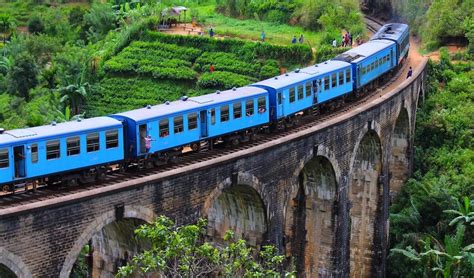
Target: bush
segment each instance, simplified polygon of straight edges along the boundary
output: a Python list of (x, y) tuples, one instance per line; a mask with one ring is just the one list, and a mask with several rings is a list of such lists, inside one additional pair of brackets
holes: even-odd
[(349, 50), (351, 48), (346, 47), (346, 48), (339, 47), (335, 48), (329, 45), (321, 45), (316, 51), (316, 55), (315, 53), (316, 59), (316, 63), (320, 63), (334, 58), (336, 56), (344, 52)]
[(270, 78), (276, 76), (280, 74), (280, 71), (278, 63), (276, 60), (267, 60), (263, 66), (261, 67), (259, 77), (261, 80)]
[(28, 32), (35, 34), (43, 33), (45, 28), (43, 23), (41, 19), (37, 16), (33, 16), (28, 22)]
[(216, 71), (223, 71), (246, 75), (256, 77), (258, 77), (260, 64), (259, 63), (253, 64), (248, 63), (244, 61), (239, 60), (235, 55), (231, 53), (217, 52), (206, 52), (199, 57), (196, 61), (194, 66), (195, 70), (202, 72), (208, 71), (210, 64), (214, 64), (213, 65)]
[(234, 87), (240, 87), (245, 86), (253, 82), (258, 81), (255, 79), (250, 77), (229, 72), (223, 72), (216, 71), (212, 73), (205, 73), (198, 79), (197, 85), (201, 88), (213, 88), (223, 90), (230, 89)]

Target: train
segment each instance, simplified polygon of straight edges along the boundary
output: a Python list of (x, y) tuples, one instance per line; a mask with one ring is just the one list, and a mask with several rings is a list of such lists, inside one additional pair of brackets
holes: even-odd
[(348, 97), (361, 94), (369, 90), (385, 77), (396, 72), (406, 59), (410, 48), (408, 24), (392, 23), (385, 25), (365, 43), (349, 50), (330, 60), (290, 72), (246, 86), (195, 97), (183, 97), (179, 100), (106, 116), (28, 128), (4, 131), (0, 128), (0, 186), (3, 191), (14, 191), (16, 186), (27, 185), (47, 185), (58, 183), (73, 185), (104, 180), (111, 169), (127, 170), (132, 164), (141, 168), (156, 167), (175, 160), (185, 151), (197, 152), (223, 142), (233, 145), (252, 140), (261, 132), (288, 128), (297, 123), (299, 118), (307, 114), (313, 114), (323, 107), (331, 107)]

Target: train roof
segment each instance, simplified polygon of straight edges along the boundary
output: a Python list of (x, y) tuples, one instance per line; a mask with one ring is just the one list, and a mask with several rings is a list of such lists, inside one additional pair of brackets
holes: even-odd
[(306, 80), (311, 79), (320, 75), (345, 68), (350, 66), (350, 64), (343, 61), (338, 61), (330, 60), (325, 62), (321, 63), (297, 70), (286, 73), (279, 76), (268, 79), (252, 84), (252, 86), (263, 86), (272, 88), (277, 90), (283, 88), (287, 87), (292, 84), (299, 83)]
[(214, 93), (195, 97), (183, 97), (181, 100), (169, 102), (162, 104), (156, 105), (121, 113), (111, 115), (112, 117), (117, 116), (125, 117), (133, 120), (137, 122), (160, 117), (190, 110), (199, 110), (199, 108), (204, 109), (208, 107), (217, 105), (221, 103), (230, 102), (234, 100), (261, 95), (267, 92), (266, 90), (259, 88), (247, 86), (243, 87), (237, 88), (220, 92), (219, 90)]
[(363, 44), (355, 48), (353, 48), (341, 54), (334, 58), (335, 60), (344, 61), (351, 63), (355, 63), (359, 62), (368, 57), (395, 44), (393, 41), (385, 40), (373, 40), (375, 41), (370, 41)]
[(95, 118), (85, 119), (78, 121), (73, 121), (42, 126), (21, 129), (9, 130), (0, 135), (0, 145), (4, 145), (12, 143), (17, 143), (34, 140), (36, 141), (43, 139), (54, 137), (59, 137), (70, 134), (109, 128), (121, 126), (121, 122), (109, 117), (99, 117)]
[(375, 40), (386, 39), (390, 40), (399, 41), (403, 34), (407, 33), (409, 28), (407, 24), (397, 23), (391, 23), (383, 26), (372, 36), (371, 40)]

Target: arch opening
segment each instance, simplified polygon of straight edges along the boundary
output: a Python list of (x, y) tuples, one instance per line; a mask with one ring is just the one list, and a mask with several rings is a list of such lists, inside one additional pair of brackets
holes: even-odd
[(352, 167), (352, 171), (350, 179), (349, 198), (351, 203), (350, 216), (350, 271), (352, 277), (361, 277), (370, 275), (372, 272), (372, 261), (375, 251), (375, 246), (374, 242), (377, 219), (381, 213), (382, 205), (379, 203), (382, 201), (383, 187), (380, 181), (380, 177), (382, 166), (381, 157), (381, 144), (377, 133), (373, 131), (369, 131), (362, 139), (356, 152), (355, 158)]
[(13, 271), (3, 264), (0, 263), (0, 277), (5, 278), (14, 278), (18, 277)]
[(307, 163), (299, 174), (298, 183), (298, 190), (295, 196), (290, 201), (287, 223), (285, 232), (290, 239), (286, 246), (287, 254), (295, 260), (298, 276), (306, 277), (327, 276), (331, 276), (332, 270), (332, 252), (336, 223), (335, 210), (335, 197), (337, 190), (337, 181), (335, 172), (331, 163), (326, 157), (320, 156), (316, 156)]
[(237, 185), (224, 189), (221, 193), (208, 209), (208, 235), (216, 242), (221, 242), (227, 231), (232, 230), (237, 238), (245, 239), (251, 246), (260, 246), (266, 238), (267, 226), (266, 211), (262, 200), (258, 192), (248, 185)]
[(389, 171), (391, 176), (390, 181), (390, 195), (392, 199), (400, 190), (405, 181), (408, 179), (409, 171), (409, 167), (408, 167), (410, 159), (409, 147), (410, 137), (409, 119), (407, 110), (404, 107), (400, 112), (396, 122), (391, 140), (391, 155), (389, 159)]
[(143, 220), (134, 218), (127, 218), (111, 222), (104, 226), (101, 230), (94, 234), (87, 244), (83, 248), (74, 265), (71, 274), (75, 277), (113, 277), (117, 274), (118, 268), (125, 265), (138, 253), (150, 247), (149, 242), (136, 238), (134, 232), (136, 228), (147, 223)]

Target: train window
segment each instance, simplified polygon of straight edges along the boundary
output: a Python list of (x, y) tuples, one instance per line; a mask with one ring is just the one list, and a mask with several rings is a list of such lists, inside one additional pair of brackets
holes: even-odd
[(167, 119), (161, 119), (159, 123), (159, 136), (162, 137), (167, 137), (169, 134), (169, 120)]
[(337, 86), (337, 73), (333, 73), (331, 76), (332, 85), (330, 86), (333, 88)]
[(311, 96), (311, 92), (312, 84), (311, 82), (307, 82), (305, 85), (306, 95), (306, 97), (310, 97)]
[(92, 152), (99, 151), (100, 149), (99, 133), (95, 133), (87, 135), (86, 140), (87, 138), (87, 152)]
[(55, 140), (53, 141), (48, 141), (46, 144), (46, 159), (49, 160), (56, 159), (60, 158), (60, 142), (59, 140)]
[(278, 97), (277, 95), (278, 99), (278, 104), (281, 105), (282, 103), (282, 93), (280, 92), (278, 92)]
[(382, 58), (379, 58), (379, 65), (381, 65), (383, 63)]
[(192, 130), (197, 128), (197, 113), (195, 112), (188, 114), (188, 130)]
[(350, 82), (351, 78), (351, 73), (350, 69), (346, 69), (346, 83)]
[(31, 147), (31, 162), (33, 163), (37, 163), (38, 161), (38, 145), (36, 144), (32, 144)]
[(220, 110), (221, 112), (221, 114), (220, 118), (221, 122), (224, 122), (229, 121), (229, 106), (227, 105), (223, 105), (225, 106), (221, 106)]
[(233, 104), (233, 115), (234, 119), (238, 119), (242, 117), (242, 106), (241, 102), (237, 102)]
[(371, 64), (371, 68), (370, 69), (371, 71), (374, 70), (375, 66), (375, 64), (373, 61)]
[(266, 100), (265, 96), (263, 96), (258, 98), (258, 113), (264, 113), (266, 110)]
[(375, 68), (379, 67), (378, 66), (378, 60), (376, 59), (374, 63), (375, 64)]
[(106, 132), (106, 149), (109, 149), (118, 147), (119, 143), (118, 134), (118, 130), (112, 130)]
[(390, 55), (391, 54), (387, 55), (387, 61), (390, 61), (390, 57), (391, 59)]
[(324, 77), (324, 90), (329, 90), (329, 76), (325, 76), (327, 77)]
[(215, 108), (212, 108), (211, 111), (211, 123), (213, 126), (216, 122), (216, 117)]
[(9, 166), (9, 153), (8, 149), (1, 149), (0, 152), (0, 168), (8, 168)]
[(298, 100), (300, 100), (304, 98), (303, 86), (304, 85), (300, 84), (297, 89), (298, 89)]
[(292, 86), (289, 90), (289, 99), (290, 103), (294, 102), (295, 100), (295, 88), (293, 87)]
[(183, 116), (176, 116), (178, 117), (174, 117), (173, 121), (174, 125), (174, 134), (182, 133), (184, 128), (183, 125)]
[(70, 137), (72, 138), (67, 138), (66, 142), (67, 144), (67, 156), (71, 156), (80, 154), (80, 137)]
[(247, 100), (246, 103), (246, 115), (248, 116), (252, 116), (254, 113), (254, 100)]
[(295, 102), (295, 92), (293, 87), (291, 90), (290, 88), (289, 98), (289, 102), (291, 103)]
[(344, 71), (340, 71), (339, 74), (339, 85), (345, 84), (344, 83)]

